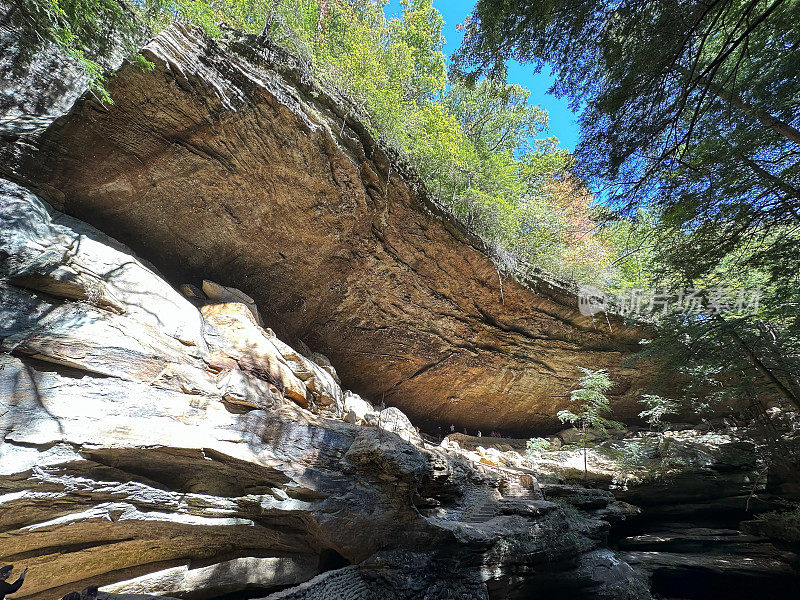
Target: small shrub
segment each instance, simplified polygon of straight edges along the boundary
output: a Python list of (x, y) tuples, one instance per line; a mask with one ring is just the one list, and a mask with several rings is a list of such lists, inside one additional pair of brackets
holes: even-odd
[(578, 367), (585, 374), (579, 380), (581, 387), (571, 393), (570, 401), (578, 404), (577, 412), (566, 410), (559, 411), (557, 415), (558, 419), (565, 423), (571, 423), (573, 427), (581, 432), (580, 440), (583, 448), (585, 477), (588, 476), (587, 455), (587, 445), (590, 428), (595, 429), (594, 433), (602, 437), (608, 437), (608, 429), (621, 429), (623, 424), (609, 419), (603, 415), (611, 412), (610, 402), (605, 393), (613, 387), (613, 383), (605, 370), (594, 370)]
[(648, 408), (639, 413), (640, 417), (646, 420), (652, 429), (663, 431), (669, 428), (670, 423), (663, 418), (667, 415), (673, 415), (677, 414), (679, 407), (678, 403), (669, 399), (654, 395), (646, 394), (642, 396), (641, 402)]
[(533, 437), (528, 440), (526, 444), (526, 456), (530, 457), (536, 454), (550, 449), (552, 446), (551, 442), (545, 438), (537, 437)]

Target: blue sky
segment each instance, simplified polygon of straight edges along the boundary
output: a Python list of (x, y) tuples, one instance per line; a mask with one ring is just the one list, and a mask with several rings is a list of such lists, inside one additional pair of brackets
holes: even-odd
[[(560, 99), (546, 93), (554, 81), (549, 73), (534, 74), (532, 66), (511, 62), (508, 66), (508, 82), (521, 84), (532, 92), (530, 102), (548, 110), (550, 117), (550, 134), (558, 137), (563, 147), (573, 151), (578, 140), (579, 130), (575, 114), (570, 110), (566, 99)], [(456, 25), (462, 22), (466, 16), (472, 12), (474, 2), (469, 0), (433, 0), (433, 4), (442, 15), (445, 22), (443, 34), (446, 40), (445, 53), (447, 57), (459, 47), (463, 36), (461, 32), (456, 31)], [(390, 0), (385, 12), (389, 16), (400, 14), (399, 0)]]

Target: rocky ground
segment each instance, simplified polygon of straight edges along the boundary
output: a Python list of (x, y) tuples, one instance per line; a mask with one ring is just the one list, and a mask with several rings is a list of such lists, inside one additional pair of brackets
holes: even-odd
[(536, 570), (558, 571), (565, 582), (596, 597), (610, 597), (608, 574), (592, 565), (613, 564), (613, 585), (642, 589), (642, 576), (604, 546), (613, 512), (593, 506), (577, 510), (543, 499), (531, 481), (516, 481), (510, 490), (506, 472), (465, 461), (458, 453), (424, 443), (404, 414), (394, 407), (379, 410), (338, 384), (336, 371), (322, 355), (292, 349), (259, 323), (260, 316), (243, 293), (206, 282), (204, 292), (186, 285), (182, 295), (125, 247), (91, 227), (53, 210), (29, 191), (7, 182), (0, 184), (0, 295), (0, 374), (0, 561), (26, 564), (30, 570), (21, 598), (51, 598), (95, 582), (106, 592), (209, 598), (246, 589), (264, 595), (287, 588), (276, 597), (331, 598), (340, 587), (354, 598), (464, 598), (507, 597)]
[(654, 432), (635, 428), (615, 433), (615, 439), (589, 441), (584, 468), (584, 453), (575, 430), (566, 430), (550, 438), (549, 449), (525, 453), (523, 440), (472, 437), (454, 434), (441, 444), (475, 464), (491, 465), (498, 470), (530, 476), (545, 499), (614, 514), (608, 543), (629, 564), (646, 573), (652, 591), (662, 598), (748, 598), (765, 593), (790, 598), (799, 582), (798, 512), (792, 510), (798, 497), (784, 475), (766, 467), (763, 454), (750, 431), (719, 422), (717, 426), (705, 424), (676, 431)]

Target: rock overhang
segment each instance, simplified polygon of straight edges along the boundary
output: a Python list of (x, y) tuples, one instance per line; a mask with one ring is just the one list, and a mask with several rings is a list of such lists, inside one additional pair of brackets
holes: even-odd
[(46, 193), (56, 206), (127, 243), (174, 280), (207, 277), (241, 289), (256, 300), (267, 324), (285, 339), (303, 341), (329, 355), (346, 385), (379, 403), (398, 406), (418, 424), (429, 429), (448, 425), (523, 434), (557, 428), (556, 412), (564, 407), (580, 373), (576, 367), (607, 368), (619, 385), (612, 401), (617, 418), (634, 418), (639, 411), (637, 399), (647, 381), (638, 370), (621, 366), (637, 349), (642, 332), (614, 318), (597, 320), (581, 315), (573, 292), (542, 277), (519, 282), (499, 270), (488, 256), (487, 248), (427, 197), (424, 187), (392, 151), (380, 145), (351, 113), (345, 97), (312, 83), (301, 64), (274, 46), (257, 46), (253, 39), (219, 44), (190, 29), (175, 25), (152, 40), (142, 52), (156, 67), (148, 73), (126, 62), (108, 82), (114, 105), (102, 106), (88, 94), (42, 135), (36, 152), (17, 170), (20, 177)]

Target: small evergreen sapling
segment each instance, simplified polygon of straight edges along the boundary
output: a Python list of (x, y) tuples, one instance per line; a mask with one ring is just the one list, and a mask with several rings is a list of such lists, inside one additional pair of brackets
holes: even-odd
[(664, 417), (668, 415), (673, 415), (677, 414), (679, 406), (677, 402), (655, 395), (650, 395), (646, 394), (642, 396), (642, 402), (647, 408), (638, 414), (640, 417), (646, 420), (652, 429), (663, 431), (667, 429), (670, 424)]
[(560, 411), (556, 414), (560, 421), (570, 424), (581, 433), (580, 438), (584, 456), (584, 467), (585, 479), (588, 475), (587, 456), (587, 445), (590, 427), (601, 437), (608, 437), (608, 429), (621, 429), (623, 424), (603, 416), (611, 412), (610, 402), (605, 393), (614, 386), (605, 369), (595, 370), (579, 367), (584, 374), (579, 380), (580, 388), (571, 392), (570, 401), (578, 405), (576, 412), (565, 410)]
[(528, 440), (526, 444), (526, 456), (530, 458), (542, 452), (550, 449), (552, 445), (550, 441), (545, 438), (539, 437), (533, 437)]

